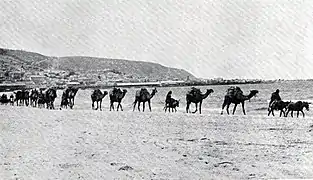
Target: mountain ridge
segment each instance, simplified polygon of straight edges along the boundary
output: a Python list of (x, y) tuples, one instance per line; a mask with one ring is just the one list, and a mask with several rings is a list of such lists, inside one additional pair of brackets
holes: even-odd
[(158, 63), (134, 60), (109, 58), (96, 57), (88, 56), (48, 56), (35, 52), (20, 50), (6, 49), (0, 48), (0, 57), (1, 69), (4, 70), (6, 69), (12, 71), (22, 69), (26, 71), (39, 71), (47, 69), (53, 69), (69, 71), (75, 71), (83, 73), (88, 73), (94, 71), (109, 70), (113, 70), (123, 75), (139, 79), (160, 80), (174, 80), (172, 79), (184, 80), (187, 78), (196, 79), (196, 77), (189, 72), (183, 69), (168, 67)]

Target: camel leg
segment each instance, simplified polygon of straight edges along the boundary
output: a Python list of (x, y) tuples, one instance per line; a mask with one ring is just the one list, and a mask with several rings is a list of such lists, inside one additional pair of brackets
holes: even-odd
[(304, 119), (305, 115), (303, 111), (302, 109), (301, 111)]
[(299, 111), (297, 111), (297, 119), (299, 116)]
[(92, 110), (94, 110), (94, 101), (92, 101)]
[(117, 102), (118, 103), (117, 108), (117, 112), (119, 109), (119, 105), (121, 105)]
[(121, 112), (122, 110), (123, 112), (122, 107), (120, 103), (119, 101), (117, 107), (117, 112), (121, 106)]
[(133, 104), (133, 112), (135, 109), (137, 101), (135, 100)]
[(286, 114), (285, 110), (282, 110), (284, 117), (286, 117), (285, 114)]
[(238, 104), (235, 104), (233, 110), (233, 114), (232, 112), (233, 116), (235, 112)]
[(198, 110), (198, 103), (195, 103), (196, 109), (194, 112), (191, 113), (196, 113)]
[(202, 101), (200, 101), (199, 106), (199, 112), (201, 115), (202, 111)]
[(270, 116), (272, 109), (268, 109), (268, 116)]
[(229, 114), (229, 108), (230, 104), (227, 104), (226, 109), (228, 116)]
[(111, 110), (112, 108), (114, 112), (114, 102), (111, 102), (110, 105), (110, 112)]
[(275, 116), (274, 113), (274, 108), (272, 111), (272, 115)]
[(293, 109), (291, 112), (291, 117), (293, 117)]
[(149, 109), (151, 113), (151, 103), (149, 99), (148, 103)]
[(280, 118), (282, 116), (283, 110), (281, 110), (280, 113)]
[[(140, 113), (140, 103), (142, 102), (138, 102), (138, 110)], [(144, 103), (144, 102), (143, 101), (143, 103)]]
[(175, 112), (177, 112), (176, 106), (175, 108)]
[(99, 101), (95, 101), (97, 102), (97, 106), (95, 110), (98, 110), (99, 106), (98, 102), (99, 104)]
[(186, 113), (189, 113), (190, 104), (191, 103), (187, 101), (186, 109)]
[(102, 111), (102, 98), (99, 102), (100, 106), (100, 111)]
[[(228, 99), (225, 95), (224, 101), (222, 105), (222, 107), (221, 116), (223, 113), (223, 111), (226, 106), (229, 107), (230, 103), (231, 104), (229, 100), (228, 102)], [(229, 112), (228, 113), (229, 115)]]
[(242, 106), (243, 114), (246, 115), (245, 109), (244, 102), (242, 102)]
[(118, 105), (120, 106), (121, 110), (122, 112), (123, 110), (121, 103), (120, 101)]
[(145, 110), (145, 102), (143, 102), (143, 113)]

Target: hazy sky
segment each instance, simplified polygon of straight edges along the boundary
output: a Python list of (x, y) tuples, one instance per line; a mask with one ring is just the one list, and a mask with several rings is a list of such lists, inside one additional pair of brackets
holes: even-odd
[(186, 69), (198, 77), (209, 78), (219, 77), (230, 78), (262, 78), (269, 79), (282, 78), (286, 79), (303, 78), (313, 78), (313, 0), (296, 1), (288, 0), (216, 0), (212, 1), (192, 0), (85, 0), (0, 0), (0, 46), (5, 48), (20, 49), (37, 52), (47, 55), (60, 56), (77, 55), (118, 58), (156, 62), (168, 66)]

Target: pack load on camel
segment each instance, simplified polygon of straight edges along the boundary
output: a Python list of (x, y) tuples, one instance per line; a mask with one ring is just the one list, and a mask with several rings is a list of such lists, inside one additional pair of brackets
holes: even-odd
[(191, 87), (191, 89), (188, 93), (194, 96), (201, 94), (201, 90), (199, 88)]
[(140, 96), (142, 96), (146, 94), (147, 93), (149, 93), (147, 89), (148, 88), (141, 88), (140, 92)]
[(236, 86), (232, 86), (228, 88), (227, 91), (227, 95), (233, 97), (237, 96), (238, 95), (242, 95), (243, 93), (243, 91), (239, 88), (241, 87)]

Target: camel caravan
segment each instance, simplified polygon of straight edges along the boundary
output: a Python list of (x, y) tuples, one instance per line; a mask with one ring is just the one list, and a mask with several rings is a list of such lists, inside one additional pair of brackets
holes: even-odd
[[(13, 93), (9, 97), (5, 94), (0, 95), (0, 104), (8, 105), (7, 104), (19, 106), (27, 106), (51, 109), (55, 109), (54, 103), (57, 96), (57, 89), (53, 87), (45, 89), (19, 90)], [(297, 112), (297, 117), (299, 117), (300, 111), (305, 118), (304, 109), (309, 110), (309, 102), (301, 101), (294, 102), (282, 100), (279, 94), (279, 88), (276, 91), (272, 93), (268, 107), (268, 116), (273, 115), (274, 117), (274, 111), (280, 111), (280, 117), (282, 116), (287, 117), (289, 113), (293, 118), (293, 111)], [(114, 87), (111, 91), (102, 91), (98, 89), (93, 90), (90, 96), (91, 100), (91, 108), (94, 110), (98, 110), (102, 111), (102, 101), (107, 96), (109, 97), (110, 105), (109, 110), (123, 111), (122, 100), (127, 95), (127, 90)], [(260, 92), (257, 90), (251, 90), (248, 94), (244, 94), (240, 87), (232, 86), (227, 89), (222, 106), (221, 116), (222, 115), (225, 107), (228, 115), (230, 114), (229, 109), (230, 105), (234, 104), (232, 114), (235, 114), (237, 106), (241, 104), (243, 113), (246, 116), (245, 102), (256, 96)], [(186, 113), (195, 113), (197, 112), (202, 113), (202, 106), (203, 100), (207, 98), (210, 94), (214, 93), (214, 89), (207, 89), (205, 93), (202, 93), (200, 89), (193, 87), (186, 93)], [(148, 105), (149, 111), (152, 111), (151, 105), (151, 101), (158, 91), (155, 87), (150, 93), (147, 88), (141, 88), (135, 92), (135, 96), (133, 104), (133, 111), (137, 110), (145, 112), (146, 102)], [(79, 89), (76, 87), (67, 87), (63, 92), (61, 98), (60, 109), (68, 108), (73, 109), (75, 102), (75, 97)], [(169, 91), (165, 98), (165, 104), (163, 110), (166, 112), (177, 112), (177, 106), (179, 108), (180, 100), (172, 98), (172, 91)], [(195, 110), (191, 112), (190, 107), (191, 103), (195, 103)], [(116, 109), (113, 104), (117, 103)], [(140, 108), (142, 103), (142, 109)]]
[[(56, 98), (57, 98), (57, 89), (53, 87), (49, 88), (44, 91), (44, 89), (32, 89), (31, 91), (25, 90), (19, 90), (10, 95), (10, 98), (8, 99), (6, 94), (3, 94), (0, 99), (0, 104), (6, 104), (11, 103), (9, 104), (13, 106), (15, 102), (17, 107), (18, 106), (29, 106), (34, 107), (51, 109), (55, 109), (54, 103)], [(72, 109), (74, 105), (74, 99), (78, 90), (78, 88), (73, 88), (71, 87), (64, 90), (62, 96), (60, 108), (65, 108), (69, 107)]]

